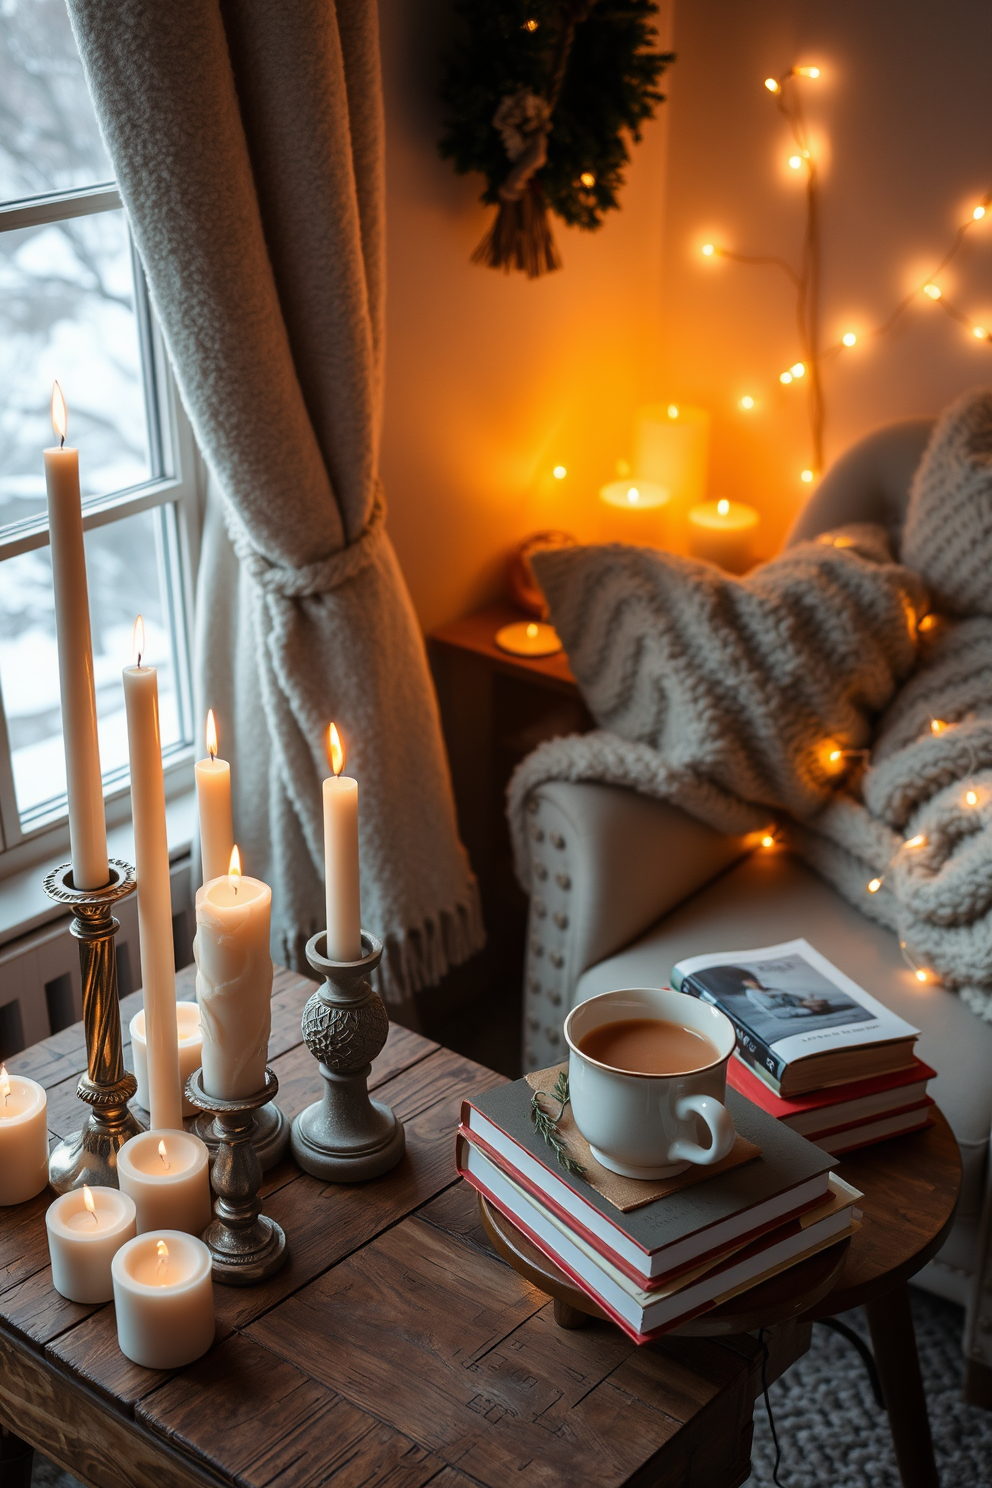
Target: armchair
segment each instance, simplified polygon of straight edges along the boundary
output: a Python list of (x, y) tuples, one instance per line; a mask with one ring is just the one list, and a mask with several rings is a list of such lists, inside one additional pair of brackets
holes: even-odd
[[(611, 785), (553, 781), (534, 790), (527, 803), (533, 891), (529, 911), (524, 1014), (524, 1056), (527, 1069), (551, 1063), (563, 1057), (562, 1021), (573, 1005), (601, 991), (621, 986), (665, 984), (678, 959), (705, 951), (729, 950), (805, 936), (846, 972), (921, 1030), (918, 1053), (939, 1072), (931, 1089), (958, 1139), (963, 1161), (963, 1183), (957, 1219), (944, 1249), (914, 1280), (917, 1285), (966, 1306), (965, 1350), (969, 1367), (969, 1398), (992, 1406), (992, 1193), (987, 1174), (992, 1112), (992, 1024), (981, 1022), (956, 996), (935, 985), (920, 985), (905, 966), (895, 935), (864, 917), (807, 867), (780, 847), (754, 850), (753, 839), (725, 837), (672, 806)], [(834, 466), (796, 521), (788, 543), (810, 538), (841, 523), (859, 520), (882, 522), (898, 540), (913, 475), (933, 427), (929, 420), (913, 420), (886, 427), (859, 442)]]

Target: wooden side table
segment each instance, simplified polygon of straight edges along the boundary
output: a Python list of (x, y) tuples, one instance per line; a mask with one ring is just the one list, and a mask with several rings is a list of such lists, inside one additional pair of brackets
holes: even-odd
[[(935, 1106), (932, 1127), (851, 1153), (836, 1164), (838, 1175), (861, 1191), (862, 1226), (848, 1244), (834, 1248), (737, 1297), (675, 1331), (671, 1336), (730, 1336), (798, 1316), (805, 1324), (861, 1306), (865, 1307), (903, 1488), (939, 1488), (910, 1306), (907, 1282), (941, 1249), (953, 1222), (962, 1173), (959, 1147), (942, 1113)], [(530, 1281), (555, 1298), (556, 1319), (565, 1327), (577, 1327), (585, 1315), (603, 1317), (601, 1310), (503, 1216), (482, 1201), (485, 1226), (503, 1256)]]

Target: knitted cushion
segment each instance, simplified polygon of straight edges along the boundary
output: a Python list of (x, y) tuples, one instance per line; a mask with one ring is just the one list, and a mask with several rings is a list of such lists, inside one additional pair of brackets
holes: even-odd
[(822, 807), (842, 777), (850, 760), (841, 753), (870, 743), (873, 716), (887, 704), (916, 656), (916, 618), (927, 606), (925, 590), (916, 575), (894, 563), (883, 528), (859, 524), (796, 546), (739, 580), (706, 563), (653, 549), (623, 546), (579, 547), (535, 554), (532, 561), (581, 690), (597, 722), (623, 738), (657, 748), (671, 770), (689, 772), (745, 801), (806, 815)]
[(902, 543), (901, 560), (921, 575), (929, 587), (935, 608), (957, 616), (992, 615), (992, 390), (969, 391), (940, 417), (912, 484)]

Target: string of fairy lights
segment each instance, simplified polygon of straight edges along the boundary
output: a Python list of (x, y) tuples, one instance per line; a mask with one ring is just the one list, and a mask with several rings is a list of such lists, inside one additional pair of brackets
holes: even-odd
[[(817, 66), (794, 66), (778, 78), (768, 77), (763, 84), (788, 123), (794, 147), (787, 164), (794, 171), (805, 171), (805, 221), (798, 270), (782, 256), (742, 253), (711, 241), (703, 244), (700, 251), (705, 259), (723, 258), (749, 266), (772, 266), (784, 274), (794, 289), (796, 325), (800, 355), (794, 363), (778, 375), (780, 385), (805, 384), (812, 451), (812, 465), (801, 472), (801, 480), (810, 485), (823, 469), (823, 437), (825, 414), (822, 367), (860, 342), (887, 336), (921, 294), (936, 305), (978, 340), (992, 345), (992, 331), (949, 301), (938, 279), (961, 251), (968, 234), (986, 215), (992, 205), (992, 190), (986, 192), (957, 230), (946, 253), (930, 273), (911, 288), (882, 323), (867, 332), (845, 331), (835, 343), (820, 348), (821, 214), (820, 177), (803, 110), (800, 81), (815, 81), (822, 74)], [(739, 408), (749, 413), (758, 403), (751, 393), (739, 398)]]

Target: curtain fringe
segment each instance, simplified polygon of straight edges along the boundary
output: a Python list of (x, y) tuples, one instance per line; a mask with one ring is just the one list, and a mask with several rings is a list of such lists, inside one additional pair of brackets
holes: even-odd
[[(465, 962), (486, 943), (477, 883), (473, 879), (466, 900), (425, 920), (418, 926), (387, 933), (384, 938), (384, 953), (377, 976), (378, 989), (387, 1005), (398, 1006), (409, 1002), (415, 992), (438, 984), (448, 971)], [(322, 927), (315, 924), (311, 930), (301, 926), (293, 932), (283, 932), (278, 939), (284, 964), (304, 975), (313, 976), (305, 955), (306, 941)]]

